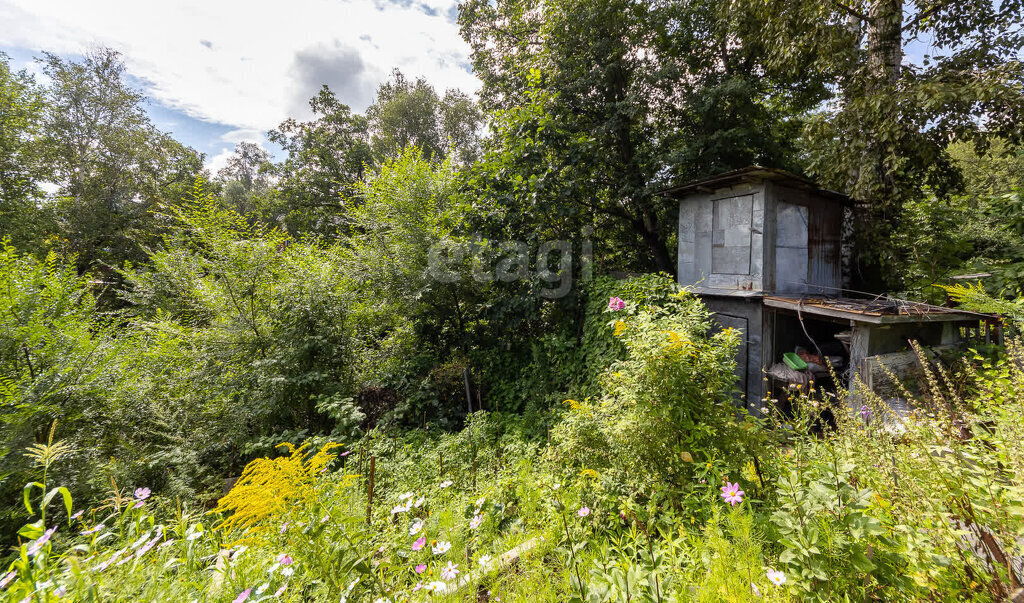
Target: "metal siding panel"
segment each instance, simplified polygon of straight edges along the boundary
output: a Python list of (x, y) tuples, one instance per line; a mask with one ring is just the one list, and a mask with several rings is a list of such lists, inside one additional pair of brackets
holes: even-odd
[(696, 210), (695, 225), (694, 264), (696, 282), (707, 278), (711, 273), (712, 226), (713, 226), (712, 209), (712, 203), (702, 202), (698, 199), (695, 203)]
[(776, 290), (785, 293), (805, 291), (808, 278), (809, 255), (808, 250), (809, 239), (808, 234), (808, 207), (779, 200), (776, 212), (775, 260)]
[(696, 217), (697, 207), (694, 199), (680, 200), (679, 216), (678, 261), (677, 271), (679, 284), (685, 286), (695, 284), (699, 279), (695, 262), (696, 258)]
[(811, 207), (809, 230), (810, 236), (810, 259), (808, 278), (809, 290), (829, 294), (837, 294), (841, 286), (842, 261), (841, 250), (842, 209), (837, 203), (819, 202)]
[(755, 192), (752, 199), (752, 213), (750, 233), (750, 268), (749, 273), (757, 283), (757, 288), (762, 289), (763, 262), (764, 252), (763, 236), (765, 219), (764, 200), (764, 193), (762, 189)]
[(752, 194), (715, 200), (713, 204), (713, 226), (711, 259), (713, 274), (750, 275), (752, 209), (753, 201)]

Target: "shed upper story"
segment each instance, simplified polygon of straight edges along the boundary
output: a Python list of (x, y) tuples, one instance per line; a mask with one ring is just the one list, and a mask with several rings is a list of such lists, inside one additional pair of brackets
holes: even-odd
[(767, 293), (788, 294), (835, 294), (843, 287), (842, 264), (845, 207), (849, 205), (849, 198), (839, 193), (820, 188), (807, 180), (781, 170), (752, 166), (666, 190), (663, 194), (679, 200), (678, 263), (678, 282), (701, 293), (736, 296), (754, 296)]

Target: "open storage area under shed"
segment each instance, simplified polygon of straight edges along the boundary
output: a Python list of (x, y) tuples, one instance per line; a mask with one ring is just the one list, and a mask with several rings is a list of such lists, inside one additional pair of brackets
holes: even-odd
[[(859, 383), (886, 398), (898, 396), (898, 387), (892, 381), (892, 375), (898, 378), (908, 387), (913, 388), (919, 360), (911, 342), (934, 351), (952, 350), (969, 339), (1001, 336), (998, 324), (992, 317), (932, 305), (885, 298), (861, 299), (845, 298), (765, 296), (763, 300), (765, 308), (763, 354), (771, 392), (778, 393), (778, 387), (787, 385), (771, 378), (774, 373), (785, 375), (787, 371), (777, 370), (784, 353), (791, 352), (818, 362), (808, 362), (810, 372), (827, 387), (835, 375), (842, 382), (832, 384), (855, 390)], [(833, 371), (827, 369), (826, 362), (831, 363)]]

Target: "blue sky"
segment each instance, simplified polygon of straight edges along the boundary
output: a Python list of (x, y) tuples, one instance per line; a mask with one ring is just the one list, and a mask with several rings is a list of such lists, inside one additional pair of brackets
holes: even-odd
[(257, 0), (183, 0), (158, 2), (135, 0), (0, 0), (0, 49), (12, 57), (14, 66), (38, 70), (32, 59), (44, 50), (74, 58), (92, 47), (107, 46), (122, 52), (133, 85), (147, 93), (149, 113), (157, 126), (206, 155), (209, 166), (216, 171), (239, 141), (256, 141), (273, 151), (263, 135), (287, 117), (309, 117), (307, 101), (325, 82), (357, 112), (371, 104), (376, 87), (397, 66), (409, 77), (424, 76), (439, 89), (453, 87), (472, 93), (480, 86), (469, 66), (469, 49), (458, 34), (455, 0), (292, 0), (288, 2)]

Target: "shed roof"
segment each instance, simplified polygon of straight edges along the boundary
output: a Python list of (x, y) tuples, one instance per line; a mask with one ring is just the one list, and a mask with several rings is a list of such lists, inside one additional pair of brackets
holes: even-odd
[(657, 194), (676, 198), (697, 192), (712, 192), (719, 189), (734, 186), (738, 184), (763, 181), (767, 180), (777, 182), (793, 188), (811, 191), (820, 196), (845, 203), (850, 203), (851, 199), (845, 194), (820, 187), (812, 181), (808, 179), (777, 168), (769, 168), (755, 165), (688, 182), (661, 191)]
[(794, 311), (806, 314), (854, 321), (863, 323), (884, 324), (915, 322), (997, 321), (998, 316), (972, 312), (922, 303), (883, 297), (871, 299), (845, 298), (833, 298), (816, 296), (789, 297), (785, 296), (764, 296), (764, 306)]

